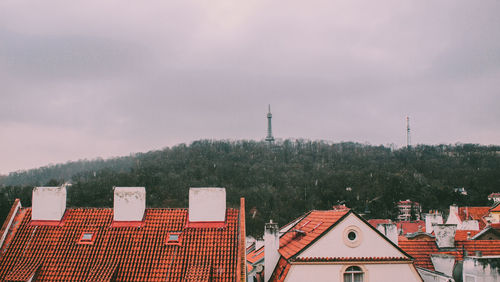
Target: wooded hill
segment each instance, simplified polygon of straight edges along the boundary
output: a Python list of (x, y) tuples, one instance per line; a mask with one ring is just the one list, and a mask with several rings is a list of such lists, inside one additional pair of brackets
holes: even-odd
[[(329, 209), (333, 205), (343, 203), (370, 218), (394, 218), (396, 214), (395, 203), (400, 200), (411, 199), (422, 204), (424, 210), (435, 209), (446, 210), (452, 202), (461, 205), (488, 205), (487, 195), (492, 192), (500, 192), (500, 146), (483, 146), (472, 144), (465, 144), (430, 146), (423, 145), (395, 150), (387, 147), (348, 143), (331, 144), (326, 142), (298, 140), (286, 140), (271, 146), (265, 142), (247, 141), (218, 141), (200, 140), (188, 145), (182, 144), (171, 148), (107, 160), (81, 161), (45, 167), (39, 169), (13, 173), (1, 180), (0, 197), (0, 220), (4, 219), (15, 198), (21, 198), (23, 206), (31, 206), (31, 188), (38, 185), (57, 185), (70, 180), (73, 185), (68, 188), (68, 207), (113, 207), (112, 186), (145, 186), (147, 190), (147, 207), (188, 207), (188, 187), (226, 187), (228, 206), (238, 207), (240, 197), (246, 197), (247, 217), (247, 234), (262, 235), (265, 221), (272, 219), (282, 225), (307, 211), (314, 209)], [(469, 196), (463, 196), (453, 192), (454, 187), (466, 187)]]

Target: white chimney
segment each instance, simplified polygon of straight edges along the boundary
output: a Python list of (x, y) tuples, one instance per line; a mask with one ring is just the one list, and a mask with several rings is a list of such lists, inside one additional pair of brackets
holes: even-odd
[(426, 214), (425, 219), (426, 229), (426, 233), (427, 233), (431, 234), (433, 231), (433, 224), (443, 224), (443, 218), (441, 214), (437, 213), (432, 213), (430, 214)]
[(145, 209), (146, 203), (146, 194), (145, 187), (114, 187), (114, 200), (113, 221), (142, 221), (144, 216)]
[(445, 254), (430, 254), (432, 263), (436, 271), (444, 273), (446, 275), (451, 276), (453, 275), (453, 271), (455, 264), (455, 258), (453, 255)]
[(280, 256), (279, 251), (279, 228), (277, 223), (273, 223), (272, 220), (270, 222), (265, 224), (264, 239), (264, 281), (269, 281)]
[(461, 225), (460, 224), (459, 230), (474, 230), (478, 231), (480, 230), (479, 226), (479, 222), (476, 220), (464, 220)]
[(398, 233), (396, 224), (388, 223), (384, 223), (382, 224), (378, 224), (377, 226), (377, 230), (381, 232), (383, 234), (396, 245), (398, 245)]
[(66, 186), (64, 185), (60, 187), (35, 187), (32, 192), (32, 220), (37, 220), (60, 221), (64, 214), (66, 207)]
[(434, 230), (436, 239), (436, 243), (439, 249), (440, 248), (454, 248), (455, 246), (455, 235), (457, 226), (453, 224), (437, 224), (433, 225)]
[(190, 188), (189, 193), (189, 222), (224, 222), (226, 213), (226, 192), (225, 188), (217, 188), (212, 187), (208, 188)]

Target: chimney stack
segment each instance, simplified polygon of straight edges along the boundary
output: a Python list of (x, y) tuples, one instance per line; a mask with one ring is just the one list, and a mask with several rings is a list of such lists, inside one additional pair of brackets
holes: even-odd
[(457, 227), (455, 224), (434, 224), (433, 226), (435, 234), (436, 239), (436, 243), (439, 249), (440, 248), (454, 248), (455, 246), (455, 235)]
[(114, 200), (113, 221), (125, 221), (129, 222), (138, 221), (142, 221), (144, 216), (145, 209), (146, 203), (146, 194), (145, 187), (114, 187)]
[(66, 185), (63, 185), (59, 187), (35, 187), (32, 192), (32, 220), (47, 221), (60, 221), (64, 214), (66, 207)]
[(437, 213), (433, 213), (427, 214), (425, 215), (426, 233), (427, 233), (431, 234), (433, 231), (433, 225), (436, 224), (443, 224), (443, 219), (442, 215), (436, 212)]
[(207, 187), (209, 188), (190, 188), (189, 193), (189, 222), (225, 222), (226, 208), (226, 192), (225, 188)]
[(277, 223), (273, 223), (272, 220), (270, 222), (265, 224), (264, 241), (264, 265), (265, 263), (264, 270), (264, 274), (265, 281), (269, 281), (280, 256), (279, 251), (279, 228)]
[(377, 230), (381, 232), (383, 234), (396, 245), (398, 245), (398, 233), (396, 224), (388, 223), (377, 224)]

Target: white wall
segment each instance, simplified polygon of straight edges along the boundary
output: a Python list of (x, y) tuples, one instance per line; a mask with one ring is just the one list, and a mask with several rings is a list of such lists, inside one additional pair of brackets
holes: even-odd
[[(465, 257), (463, 263), (463, 281), (469, 281), (466, 280), (467, 276), (475, 278), (474, 282), (496, 282), (500, 281), (500, 272), (499, 274), (500, 269), (492, 268), (490, 264), (486, 263), (489, 261), (497, 265), (500, 264), (500, 257)], [(485, 265), (484, 265), (478, 261), (482, 260)]]
[[(400, 251), (382, 237), (354, 215), (350, 213), (345, 219), (312, 245), (306, 249), (303, 253), (298, 256), (299, 258), (308, 257), (406, 257)], [(358, 247), (350, 247), (343, 242), (346, 240), (344, 232), (349, 226), (355, 226), (360, 229), (362, 238)]]
[(336, 281), (343, 282), (343, 270), (347, 267), (353, 265), (359, 266), (365, 271), (364, 278), (364, 282), (405, 282), (422, 281), (411, 265), (407, 264), (350, 264), (346, 265), (336, 264), (312, 264), (308, 265), (292, 265), (289, 271), (285, 281), (295, 281), (334, 282)]

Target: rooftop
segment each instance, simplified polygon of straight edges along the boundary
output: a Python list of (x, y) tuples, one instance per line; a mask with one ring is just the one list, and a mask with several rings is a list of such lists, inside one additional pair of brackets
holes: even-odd
[(36, 274), (36, 280), (91, 281), (109, 280), (113, 278), (123, 281), (166, 281), (179, 280), (183, 278), (194, 281), (234, 281), (240, 274), (238, 262), (239, 254), (244, 248), (239, 247), (240, 213), (239, 209), (227, 209), (225, 225), (216, 227), (206, 226), (191, 227), (187, 225), (188, 209), (146, 209), (142, 224), (137, 227), (113, 227), (113, 208), (80, 208), (66, 209), (63, 219), (56, 225), (33, 224), (31, 220), (31, 208), (21, 208), (17, 211), (10, 214), (13, 220), (9, 229), (4, 224), (0, 238), (5, 235), (5, 240), (0, 249), (0, 280), (27, 281)]

